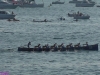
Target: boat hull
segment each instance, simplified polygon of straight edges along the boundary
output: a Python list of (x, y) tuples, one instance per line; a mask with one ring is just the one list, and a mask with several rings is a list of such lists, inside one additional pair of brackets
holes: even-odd
[(32, 21), (35, 22), (52, 22), (50, 21)]
[(89, 16), (74, 16), (74, 19), (89, 19), (91, 17)]
[(64, 4), (66, 2), (52, 2), (52, 4)]
[(32, 8), (40, 7), (44, 7), (44, 4), (24, 4), (22, 5), (18, 5), (21, 7)]
[(88, 4), (76, 3), (76, 7), (93, 7), (95, 4), (94, 3)]
[(0, 14), (0, 19), (12, 19), (16, 16), (15, 15), (9, 14)]
[(11, 5), (13, 4), (9, 5), (11, 4), (7, 5), (2, 5), (1, 3), (0, 8), (1, 9), (14, 9), (18, 7), (18, 5)]
[(34, 51), (34, 49), (32, 48), (24, 48), (18, 47), (18, 51)]

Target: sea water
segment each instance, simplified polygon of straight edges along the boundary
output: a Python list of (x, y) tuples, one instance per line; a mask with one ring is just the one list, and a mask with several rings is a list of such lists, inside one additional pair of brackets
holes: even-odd
[[(27, 46), (27, 44), (30, 40), (31, 42), (31, 46), (32, 48), (40, 43), (41, 45), (42, 46), (46, 44), (52, 45), (56, 42), (59, 46), (63, 42), (65, 46), (69, 44), (69, 43), (73, 43), (73, 45), (79, 43), (82, 45), (87, 42), (90, 44), (100, 43), (100, 8), (95, 6), (98, 4), (99, 4), (99, 0), (95, 0), (95, 1), (97, 4), (93, 7), (75, 7), (75, 4), (70, 4), (68, 0), (65, 1), (65, 4), (59, 5), (55, 5), (49, 6), (53, 0), (51, 1), (44, 0), (44, 8), (21, 8), (19, 7), (15, 9), (2, 9), (4, 10), (12, 12), (13, 11), (16, 15), (16, 19), (21, 20), (19, 21), (13, 22), (15, 21), (0, 20), (0, 71), (6, 73), (4, 72), (9, 72), (9, 75), (99, 75), (100, 73), (100, 51), (87, 51), (61, 52), (39, 52), (41, 53), (33, 52), (19, 52), (17, 51), (18, 47), (23, 46)], [(67, 13), (73, 13), (78, 11), (89, 15), (90, 15), (90, 19), (85, 20), (81, 20), (75, 21), (74, 20), (72, 17), (68, 17)], [(41, 23), (33, 22), (32, 23), (33, 19), (39, 20), (43, 20), (46, 19), (52, 21), (52, 22)], [(58, 19), (62, 17), (63, 17), (65, 18), (64, 22)], [(42, 3), (42, 1), (37, 0), (36, 3)], [(65, 0), (60, 0), (63, 1)]]

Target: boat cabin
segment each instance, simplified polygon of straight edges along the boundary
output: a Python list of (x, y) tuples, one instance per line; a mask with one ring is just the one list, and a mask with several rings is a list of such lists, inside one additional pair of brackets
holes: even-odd
[(5, 11), (0, 11), (0, 14), (9, 14), (9, 12)]

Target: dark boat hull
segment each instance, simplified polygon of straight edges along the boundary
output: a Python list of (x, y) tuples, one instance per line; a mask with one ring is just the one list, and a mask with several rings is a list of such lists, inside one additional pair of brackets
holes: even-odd
[(54, 48), (50, 49), (52, 48), (44, 48), (46, 49), (42, 48), (24, 48), (18, 47), (18, 51), (30, 51), (39, 52), (43, 51), (47, 52), (51, 51), (55, 52), (56, 51), (71, 51), (78, 50), (91, 51), (98, 51), (98, 44), (94, 44), (94, 45), (83, 46), (79, 47), (75, 47), (65, 48), (67, 47), (57, 48), (59, 47)]
[(50, 21), (32, 21), (35, 22), (52, 22)]
[(32, 48), (24, 48), (18, 47), (18, 51), (34, 51), (34, 49)]

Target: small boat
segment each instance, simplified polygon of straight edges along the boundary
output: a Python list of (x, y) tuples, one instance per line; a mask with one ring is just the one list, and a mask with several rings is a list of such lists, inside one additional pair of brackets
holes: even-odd
[(80, 3), (76, 3), (76, 7), (92, 7), (96, 4), (95, 3), (91, 3), (88, 1), (85, 0)]
[(62, 47), (56, 46), (55, 47), (49, 46), (51, 47), (47, 46), (49, 47), (36, 48), (32, 48), (22, 47), (18, 47), (18, 51), (32, 51), (36, 52), (47, 51), (45, 52), (51, 51), (55, 52), (56, 51), (72, 51), (77, 50), (90, 51), (98, 51), (98, 44), (93, 44), (95, 45), (85, 45), (77, 47), (73, 47), (73, 46), (68, 47), (60, 46)]
[(41, 21), (35, 20), (33, 18), (33, 22), (53, 22), (51, 21), (46, 20), (46, 19)]
[(51, 3), (54, 4), (64, 4), (66, 2), (60, 2), (60, 0), (56, 1)]
[(87, 15), (84, 14), (79, 12), (79, 11), (76, 13), (70, 14), (68, 13), (69, 18), (70, 17), (73, 17), (75, 19), (89, 19), (90, 17), (91, 16)]
[(11, 12), (5, 11), (0, 11), (0, 19), (13, 19), (16, 15), (9, 13)]
[(89, 19), (91, 17), (88, 15), (84, 15), (80, 16), (74, 16), (74, 19)]

